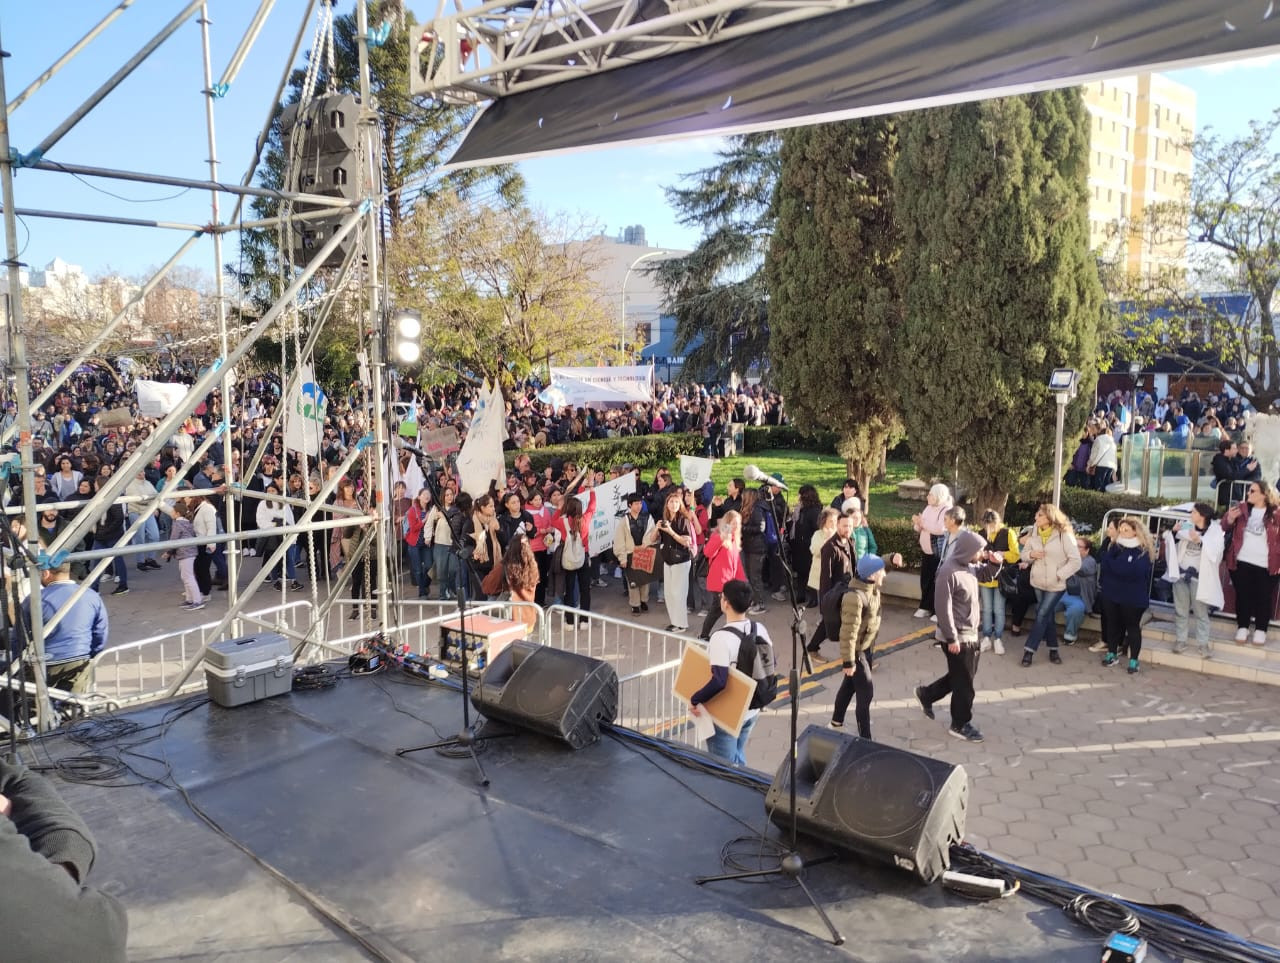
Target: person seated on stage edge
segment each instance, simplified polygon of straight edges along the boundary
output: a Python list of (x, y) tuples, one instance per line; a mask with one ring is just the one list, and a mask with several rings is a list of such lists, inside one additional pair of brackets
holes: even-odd
[[(747, 581), (736, 579), (726, 583), (721, 590), (720, 603), (727, 624), (712, 634), (708, 647), (711, 676), (707, 683), (692, 695), (690, 711), (696, 715), (704, 711), (701, 706), (721, 692), (728, 683), (730, 665), (736, 662), (742, 641), (730, 628), (749, 633), (751, 624), (746, 614), (752, 603), (752, 589)], [(707, 740), (707, 750), (712, 754), (734, 765), (745, 765), (745, 748), (760, 709), (748, 709), (737, 738), (716, 724), (714, 734)], [(756, 634), (761, 641), (772, 642), (763, 623), (756, 622)], [(737, 665), (739, 670), (750, 676), (755, 665)]]
[(0, 908), (0, 930), (3, 934), (2, 958), (37, 963), (59, 963), (71, 960), (91, 960), (107, 963), (126, 960), (127, 917), (124, 907), (112, 897), (84, 884), (95, 858), (95, 846), (85, 823), (62, 801), (46, 778), (0, 759)]
[[(45, 634), (46, 681), (50, 687), (78, 693), (87, 691), (91, 676), (90, 669), (92, 660), (105, 646), (108, 636), (109, 626), (106, 608), (97, 592), (87, 586), (84, 592), (56, 626)], [(41, 589), (40, 598), (44, 624), (48, 623), (80, 586), (72, 580), (70, 562), (40, 572)], [(30, 610), (25, 613), (29, 626)]]

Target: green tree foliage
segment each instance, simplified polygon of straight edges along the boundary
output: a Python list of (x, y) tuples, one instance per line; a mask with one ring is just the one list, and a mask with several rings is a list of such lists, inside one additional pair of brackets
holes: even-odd
[[(1189, 371), (1213, 374), (1260, 410), (1267, 411), (1280, 397), (1280, 333), (1276, 294), (1280, 284), (1280, 113), (1279, 109), (1265, 122), (1252, 121), (1248, 135), (1226, 140), (1209, 130), (1181, 144), (1192, 153), (1193, 173), (1185, 201), (1166, 202), (1149, 208), (1140, 223), (1122, 226), (1121, 237), (1170, 242), (1182, 257), (1147, 276), (1132, 276), (1118, 269), (1108, 272), (1108, 288), (1121, 315), (1114, 350), (1120, 357), (1148, 362), (1156, 358), (1169, 358), (1187, 366)], [(1201, 299), (1196, 291), (1230, 291), (1247, 293), (1252, 299), (1247, 323), (1220, 315), (1212, 302)]]
[[(667, 188), (667, 195), (681, 224), (700, 227), (706, 234), (694, 250), (686, 256), (662, 260), (649, 269), (665, 293), (664, 309), (676, 317), (675, 348), (686, 356), (684, 371), (694, 374), (709, 372), (723, 378), (733, 371), (744, 372), (766, 364), (769, 338), (763, 261), (772, 231), (771, 199), (779, 168), (779, 135), (772, 132), (732, 136), (715, 165), (684, 177), (684, 186)], [(690, 347), (699, 336), (703, 340), (695, 347)]]
[(839, 436), (838, 448), (864, 493), (877, 470), (887, 444), (901, 431), (898, 390), (901, 379), (891, 362), (893, 340), (901, 324), (901, 306), (895, 270), (900, 244), (893, 208), (893, 166), (897, 151), (896, 121), (881, 117), (789, 130), (782, 135), (781, 170), (773, 206), (776, 221), (766, 263), (773, 370), (792, 417), (802, 430), (834, 430)]
[(1008, 493), (1039, 489), (1052, 472), (1055, 406), (1046, 386), (1055, 367), (1073, 367), (1081, 372), (1080, 398), (1068, 408), (1067, 439), (1081, 426), (1094, 393), (1102, 298), (1096, 263), (1089, 249), (1087, 176), (1089, 143), (1088, 119), (1079, 90), (1072, 89), (921, 111), (901, 117), (901, 149), (895, 173), (896, 215), (903, 234), (900, 283), (906, 309), (898, 363), (904, 417), (916, 460), (949, 477), (955, 469), (977, 507), (1003, 510)]
[[(455, 196), (514, 203), (523, 196), (523, 180), (514, 167), (502, 166), (455, 171), (441, 176), (438, 172), (474, 116), (476, 108), (421, 101), (410, 96), (408, 89), (409, 47), (421, 34), (411, 14), (405, 13), (383, 45), (369, 49), (371, 91), (378, 107), (386, 236), (394, 238), (417, 205), (431, 205), (442, 192)], [(240, 233), (240, 261), (227, 265), (258, 312), (265, 311), (281, 293), (292, 275), (280, 252), (281, 236), (275, 229), (248, 229)], [(335, 17), (333, 71), (324, 62), (319, 66), (313, 92), (359, 93), (359, 49), (354, 11)], [(349, 299), (351, 310), (336, 311), (330, 323), (338, 331), (317, 348), (317, 369), (346, 371), (354, 350), (342, 350), (342, 343), (358, 344), (363, 320), (352, 313), (359, 299)], [(258, 173), (258, 185), (278, 189), (285, 185), (287, 159), (282, 148), (281, 129), (274, 125)], [(254, 219), (274, 218), (280, 211), (279, 201), (260, 197), (250, 204)], [(322, 271), (303, 297), (313, 302), (332, 283), (333, 270)], [(299, 101), (307, 74), (301, 68), (292, 74), (286, 101), (291, 104)], [(381, 3), (367, 2), (371, 26), (381, 22)], [(279, 343), (263, 347), (266, 355), (279, 354)], [(319, 358), (320, 351), (337, 350), (334, 359)]]
[(424, 374), (425, 381), (457, 379), (459, 371), (491, 379), (521, 378), (546, 361), (558, 364), (597, 363), (618, 358), (615, 306), (593, 279), (601, 264), (600, 246), (584, 238), (587, 232), (524, 207), (502, 208), (466, 203), (453, 194), (439, 194), (431, 205), (419, 205), (388, 246), (388, 265), (395, 303), (421, 311), (424, 323), (423, 342), (429, 362)]

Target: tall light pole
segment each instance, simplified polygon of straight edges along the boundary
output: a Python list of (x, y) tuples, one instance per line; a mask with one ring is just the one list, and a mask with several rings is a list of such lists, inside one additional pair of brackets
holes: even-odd
[(1056, 404), (1055, 457), (1053, 492), (1053, 506), (1060, 507), (1064, 451), (1064, 431), (1065, 409), (1068, 402), (1076, 397), (1078, 380), (1078, 372), (1069, 368), (1058, 368), (1053, 371), (1048, 385), (1050, 392), (1054, 395)]
[(626, 287), (630, 277), (635, 268), (647, 259), (669, 256), (672, 252), (665, 250), (655, 250), (642, 255), (632, 262), (625, 273), (620, 292), (620, 299), (619, 320), (620, 326), (619, 351), (625, 351), (626, 335)]

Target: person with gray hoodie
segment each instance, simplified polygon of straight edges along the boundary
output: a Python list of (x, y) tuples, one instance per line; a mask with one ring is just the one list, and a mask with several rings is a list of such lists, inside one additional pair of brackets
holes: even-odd
[(927, 717), (934, 718), (933, 704), (950, 695), (951, 726), (950, 733), (957, 738), (976, 743), (984, 741), (982, 735), (972, 724), (972, 706), (974, 698), (974, 681), (979, 661), (980, 583), (997, 579), (1004, 557), (999, 553), (986, 551), (986, 540), (976, 532), (965, 530), (955, 535), (937, 574), (934, 599), (937, 618), (936, 643), (942, 647), (947, 659), (947, 672), (932, 683), (915, 687), (915, 695)]

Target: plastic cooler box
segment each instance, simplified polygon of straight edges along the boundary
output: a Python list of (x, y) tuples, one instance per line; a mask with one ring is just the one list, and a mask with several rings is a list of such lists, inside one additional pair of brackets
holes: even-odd
[(234, 707), (289, 692), (292, 686), (292, 650), (287, 640), (278, 633), (264, 633), (253, 636), (226, 640), (209, 645), (205, 658), (205, 672), (208, 691), (213, 701), (222, 707)]

